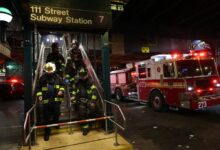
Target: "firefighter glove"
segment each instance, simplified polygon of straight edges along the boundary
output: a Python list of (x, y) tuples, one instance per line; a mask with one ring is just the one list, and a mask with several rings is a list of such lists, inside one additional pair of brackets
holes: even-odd
[(58, 96), (63, 96), (63, 92), (62, 91), (58, 91), (58, 95), (57, 93)]

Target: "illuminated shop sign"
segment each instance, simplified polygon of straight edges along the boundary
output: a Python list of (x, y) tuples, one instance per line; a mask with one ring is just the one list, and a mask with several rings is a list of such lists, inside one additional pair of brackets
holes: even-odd
[(111, 27), (111, 13), (95, 11), (79, 10), (75, 9), (65, 8), (46, 6), (34, 5), (30, 5), (30, 18), (31, 22), (43, 24), (54, 24), (61, 25), (78, 26), (83, 27), (102, 28), (107, 28)]

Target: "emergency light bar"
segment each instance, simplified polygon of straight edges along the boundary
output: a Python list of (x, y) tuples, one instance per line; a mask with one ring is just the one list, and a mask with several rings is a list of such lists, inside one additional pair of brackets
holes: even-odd
[(190, 52), (191, 56), (195, 57), (199, 57), (203, 58), (207, 57), (211, 57), (213, 55), (207, 50), (190, 50)]
[(172, 58), (171, 54), (160, 54), (152, 56), (151, 55), (151, 59), (155, 61), (167, 60), (172, 59)]

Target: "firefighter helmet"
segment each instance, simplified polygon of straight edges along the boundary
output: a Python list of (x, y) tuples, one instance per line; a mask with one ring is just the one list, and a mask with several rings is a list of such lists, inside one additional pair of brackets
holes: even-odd
[(56, 67), (54, 63), (50, 62), (49, 62), (45, 64), (44, 67), (44, 71), (47, 73), (54, 73), (56, 69)]
[(79, 42), (77, 40), (73, 39), (72, 42), (72, 48), (74, 49), (78, 49), (79, 47)]

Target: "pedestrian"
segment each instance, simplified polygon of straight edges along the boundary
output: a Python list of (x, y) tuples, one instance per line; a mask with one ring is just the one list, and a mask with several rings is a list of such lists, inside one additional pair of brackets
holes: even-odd
[[(98, 102), (97, 89), (96, 87), (91, 81), (88, 76), (87, 72), (85, 68), (81, 68), (79, 71), (79, 78), (76, 84), (76, 87), (72, 94), (75, 95), (75, 100), (78, 106), (77, 107), (79, 108), (77, 108), (79, 115), (79, 119), (82, 120), (97, 117), (98, 113), (99, 115)], [(93, 124), (89, 123), (82, 123), (81, 126), (83, 135), (87, 135), (89, 133), (91, 125)]]
[(60, 74), (60, 77), (63, 77), (65, 66), (65, 60), (63, 56), (59, 53), (59, 43), (55, 42), (53, 44), (52, 42), (51, 49), (52, 47), (52, 52), (47, 56), (46, 63), (49, 62), (53, 62), (56, 66), (56, 72), (59, 76)]
[[(36, 96), (39, 101), (43, 106), (43, 121), (45, 125), (49, 124), (58, 123), (60, 114), (60, 105), (63, 100), (64, 96), (64, 88), (62, 80), (60, 76), (55, 73), (56, 67), (54, 63), (49, 62), (45, 64), (44, 68), (45, 74), (42, 75), (39, 80), (37, 85), (36, 92)], [(45, 128), (44, 136), (44, 140), (47, 141), (49, 140), (50, 130), (50, 128)]]

